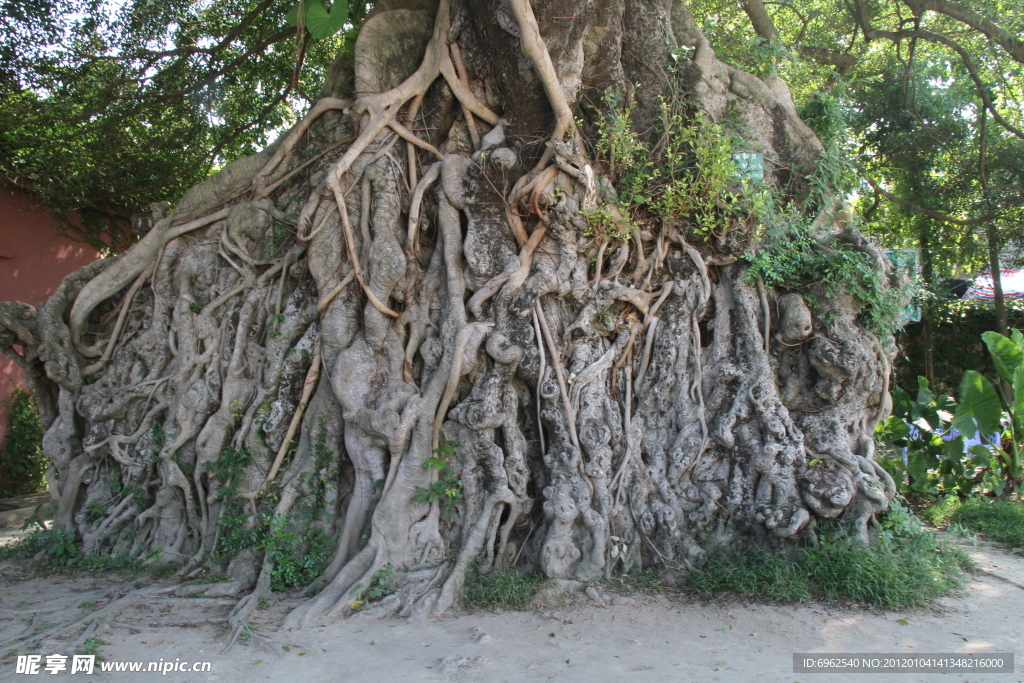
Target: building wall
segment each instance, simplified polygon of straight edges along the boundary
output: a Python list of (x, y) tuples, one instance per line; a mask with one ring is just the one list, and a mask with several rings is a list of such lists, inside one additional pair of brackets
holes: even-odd
[[(100, 257), (95, 249), (71, 240), (58, 231), (56, 222), (33, 198), (17, 188), (0, 186), (0, 301), (18, 301), (34, 305), (42, 304), (60, 283), (64, 276)], [(6, 428), (6, 410), (4, 405), (16, 386), (23, 386), (23, 372), (8, 358), (0, 353), (0, 443)]]

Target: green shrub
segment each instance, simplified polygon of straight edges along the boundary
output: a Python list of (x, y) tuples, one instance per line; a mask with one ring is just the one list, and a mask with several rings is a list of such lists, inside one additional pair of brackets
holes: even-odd
[(703, 593), (718, 595), (726, 593), (785, 603), (806, 602), (816, 598), (828, 602), (851, 603), (887, 608), (904, 608), (920, 605), (950, 592), (962, 584), (961, 571), (973, 566), (966, 554), (935, 539), (897, 500), (884, 518), (881, 531), (875, 543), (869, 546), (855, 544), (831, 530), (822, 533), (819, 547), (805, 549), (802, 560), (793, 560), (782, 555), (759, 552), (742, 555), (715, 554), (702, 569), (688, 574), (687, 581), (691, 587)]
[(528, 605), (536, 593), (543, 578), (536, 574), (526, 574), (512, 568), (502, 568), (496, 569), (487, 574), (481, 574), (474, 568), (467, 575), (463, 590), (463, 601), (467, 606), (482, 608), (507, 607), (522, 609)]
[(20, 389), (16, 389), (5, 404), (7, 413), (6, 436), (0, 452), (0, 498), (36, 493), (47, 489), (45, 474), (49, 464), (42, 447), (43, 428), (40, 424), (37, 410), (31, 395)]

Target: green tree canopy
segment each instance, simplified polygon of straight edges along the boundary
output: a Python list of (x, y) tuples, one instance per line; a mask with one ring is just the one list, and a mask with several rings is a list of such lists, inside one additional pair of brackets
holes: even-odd
[(80, 235), (94, 244), (103, 241), (119, 249), (132, 239), (122, 227), (126, 218), (152, 201), (174, 199), (220, 164), (263, 148), (272, 132), (290, 125), (316, 96), (328, 68), (337, 55), (350, 50), (353, 36), (366, 12), (366, 4), (353, 2), (346, 30), (319, 39), (286, 21), (294, 0), (214, 0), (207, 2), (132, 0), (113, 4), (92, 0), (7, 0), (0, 12), (0, 172), (11, 182), (31, 189), (61, 218), (79, 217)]
[[(0, 171), (15, 182), (32, 188), (62, 217), (76, 213), (85, 221), (85, 236), (95, 242), (105, 230), (119, 247), (131, 238), (110, 225), (155, 200), (172, 199), (223, 162), (253, 152), (309, 105), (334, 57), (347, 50), (370, 4), (353, 3), (344, 31), (323, 39), (325, 24), (338, 23), (339, 14), (315, 2), (307, 10), (310, 30), (294, 27), (296, 4), (290, 0), (213, 0), (209, 2), (130, 0), (115, 9), (96, 0), (6, 1), (0, 20)], [(690, 6), (722, 60), (759, 74), (777, 73), (789, 83), (801, 113), (846, 165), (837, 171), (858, 194), (860, 211), (870, 229), (894, 246), (924, 246), (928, 272), (950, 272), (984, 263), (993, 228), (1003, 242), (1020, 222), (1024, 169), (1024, 14), (1017, 3), (1001, 0), (794, 0), (790, 2), (703, 0)]]

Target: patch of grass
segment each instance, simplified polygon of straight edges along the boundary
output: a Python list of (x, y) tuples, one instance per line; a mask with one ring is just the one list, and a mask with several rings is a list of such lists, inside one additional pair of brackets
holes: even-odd
[(487, 574), (481, 574), (474, 568), (468, 572), (463, 589), (463, 601), (468, 607), (484, 608), (507, 607), (518, 609), (526, 608), (536, 593), (543, 579), (540, 575), (523, 573), (511, 568), (502, 568), (496, 569)]
[(85, 557), (78, 548), (75, 532), (61, 532), (54, 529), (44, 530), (40, 529), (0, 548), (0, 561), (11, 559), (23, 560), (23, 566), (27, 569), (51, 574), (99, 573), (117, 573), (133, 576), (147, 574), (154, 579), (162, 579), (174, 574), (179, 567), (172, 564), (160, 564), (143, 558), (120, 555), (103, 555), (96, 557)]
[(699, 592), (714, 595), (730, 594), (769, 600), (775, 602), (806, 602), (812, 599), (808, 578), (800, 564), (776, 554), (766, 553), (754, 553), (739, 556), (720, 553), (712, 556), (704, 567), (687, 575), (687, 584)]
[(952, 517), (961, 505), (960, 499), (954, 496), (950, 496), (938, 502), (923, 509), (918, 513), (921, 519), (937, 527), (943, 527), (949, 524)]
[(949, 593), (963, 584), (962, 571), (974, 566), (964, 551), (939, 541), (922, 527), (898, 502), (887, 515), (878, 539), (872, 546), (857, 545), (833, 533), (824, 532), (819, 547), (805, 549), (801, 560), (794, 560), (778, 554), (754, 553), (739, 556), (719, 554), (712, 557), (706, 566), (686, 577), (690, 586), (703, 593), (718, 595), (727, 593), (784, 603), (805, 602), (815, 599), (831, 602), (859, 604), (891, 609), (917, 606)]
[(182, 586), (203, 585), (227, 581), (228, 579), (224, 574), (207, 573), (206, 574), (202, 574), (193, 579), (186, 581), (181, 584)]
[(1016, 548), (1024, 548), (1024, 504), (1016, 500), (991, 500), (984, 498), (970, 498), (961, 502), (955, 498), (951, 498), (928, 509), (922, 516), (926, 516), (937, 525), (951, 524), (959, 526), (981, 534), (987, 539), (1007, 544)]
[(92, 655), (96, 657), (96, 659), (102, 661), (104, 658), (100, 655), (99, 650), (100, 646), (107, 644), (102, 639), (96, 638), (87, 638), (80, 647), (76, 649), (75, 653), (79, 655)]

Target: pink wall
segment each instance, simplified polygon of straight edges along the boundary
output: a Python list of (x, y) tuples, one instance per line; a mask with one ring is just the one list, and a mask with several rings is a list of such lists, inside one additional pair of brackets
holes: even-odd
[[(90, 247), (71, 240), (58, 231), (55, 220), (39, 206), (38, 202), (19, 189), (0, 186), (0, 301), (19, 301), (34, 305), (42, 304), (60, 283), (64, 276), (100, 257), (99, 253)], [(0, 442), (6, 428), (6, 411), (3, 405), (16, 386), (23, 386), (23, 372), (9, 359), (0, 353)]]

